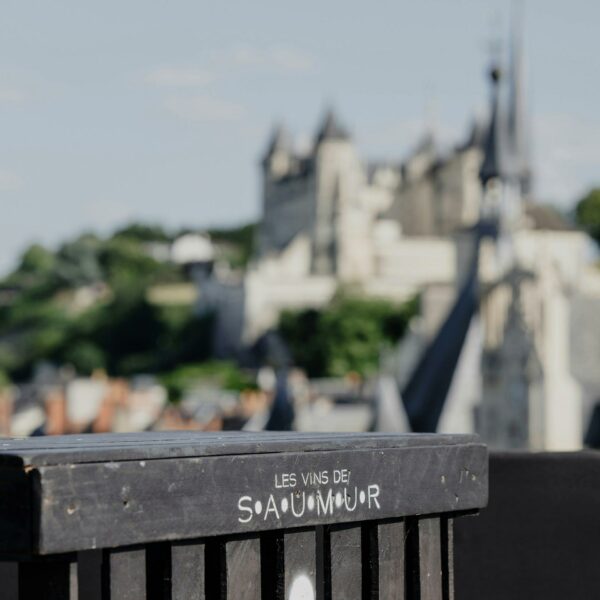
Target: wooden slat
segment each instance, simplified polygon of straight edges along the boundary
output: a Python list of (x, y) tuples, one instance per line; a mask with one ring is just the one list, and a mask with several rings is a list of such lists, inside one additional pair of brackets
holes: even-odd
[(18, 563), (14, 562), (0, 562), (0, 591), (1, 589), (0, 597), (4, 600), (18, 600)]
[[(260, 531), (375, 520), (417, 514), (429, 514), (478, 508), (487, 494), (487, 457), (485, 447), (476, 445), (450, 447), (396, 448), (377, 450), (354, 450), (212, 457), (70, 465), (39, 468), (40, 527), (39, 553), (50, 554), (103, 547), (109, 548), (167, 540), (239, 534), (246, 535)], [(320, 473), (327, 474), (327, 484), (309, 477)], [(334, 479), (343, 470), (347, 481), (337, 483)], [(282, 475), (293, 476), (294, 485), (281, 481)], [(462, 472), (467, 466), (472, 476), (465, 478)]]
[(47, 560), (43, 561), (23, 562), (19, 564), (19, 600), (71, 600), (70, 562), (58, 560)]
[(70, 591), (69, 598), (73, 600), (79, 599), (78, 572), (78, 567), (76, 562), (72, 562), (70, 565), (69, 571)]
[(316, 533), (313, 529), (304, 531), (289, 531), (284, 534), (284, 568), (285, 600), (295, 600), (295, 598), (311, 598), (310, 593), (312, 592), (314, 598), (316, 594)]
[(405, 551), (404, 547), (405, 527), (404, 522), (396, 522), (376, 525), (377, 537), (377, 586), (378, 596), (374, 596), (382, 600), (404, 600), (405, 596)]
[(102, 600), (102, 574), (103, 552), (99, 550), (94, 551), (87, 551), (78, 553), (77, 560), (78, 600)]
[(198, 542), (181, 542), (179, 543), (173, 543), (171, 547), (171, 570), (172, 592), (171, 600), (205, 600), (205, 544)]
[(454, 585), (454, 518), (441, 517), (442, 553), (442, 560), (444, 595), (444, 600), (455, 600)]
[(362, 573), (361, 550), (361, 528), (353, 526), (331, 527), (329, 544), (330, 552), (331, 599), (362, 600)]
[(257, 537), (226, 542), (225, 548), (226, 562), (226, 572), (227, 600), (261, 600), (261, 574), (260, 551), (260, 539)]
[(372, 600), (404, 600), (405, 596), (404, 531), (405, 531), (404, 522), (369, 522), (362, 525), (362, 561), (363, 583), (363, 597)]
[(110, 600), (146, 600), (146, 553), (144, 549), (126, 550), (121, 550), (109, 551)]
[(440, 518), (421, 518), (418, 523), (419, 537), (419, 575), (421, 600), (444, 600), (443, 595), (442, 568), (441, 537)]
[(40, 466), (73, 463), (155, 459), (236, 454), (254, 454), (268, 452), (321, 451), (348, 449), (424, 447), (470, 444), (479, 444), (478, 437), (470, 435), (441, 435), (422, 434), (418, 436), (409, 436), (381, 433), (317, 433), (273, 432), (247, 433), (242, 436), (237, 432), (180, 432), (153, 432), (114, 434), (85, 434), (3, 440), (0, 449), (0, 464)]

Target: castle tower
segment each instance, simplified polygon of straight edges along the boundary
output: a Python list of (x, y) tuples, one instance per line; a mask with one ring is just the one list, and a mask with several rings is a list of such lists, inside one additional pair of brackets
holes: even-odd
[(321, 276), (337, 273), (338, 263), (337, 227), (339, 222), (338, 218), (349, 193), (348, 179), (354, 177), (361, 168), (356, 157), (350, 136), (331, 108), (326, 113), (321, 125), (318, 130), (315, 139), (314, 157), (316, 168), (315, 219), (313, 243), (313, 272)]
[(262, 164), (265, 177), (274, 179), (282, 177), (289, 172), (292, 160), (292, 148), (291, 137), (283, 125), (277, 125), (274, 129), (272, 134), (265, 154), (262, 160)]
[(267, 149), (261, 161), (263, 180), (263, 219), (259, 227), (256, 249), (257, 257), (263, 256), (277, 246), (279, 229), (276, 221), (277, 207), (280, 202), (280, 183), (292, 172), (294, 161), (293, 149), (291, 136), (283, 125), (276, 125), (267, 144)]

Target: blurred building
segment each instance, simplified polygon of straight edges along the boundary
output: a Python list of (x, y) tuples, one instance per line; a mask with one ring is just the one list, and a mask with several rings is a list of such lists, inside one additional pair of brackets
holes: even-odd
[[(483, 153), (478, 171), (481, 201), (477, 226), (472, 230), (472, 265), (446, 317), (430, 337), (418, 331), (427, 341), (417, 359), (403, 365), (405, 378), (402, 396), (413, 431), (477, 431), (491, 447), (570, 450), (582, 447), (598, 389), (592, 390), (590, 369), (583, 374), (577, 359), (582, 322), (581, 307), (593, 303), (591, 290), (597, 289), (598, 271), (588, 268), (588, 236), (572, 227), (552, 209), (533, 203), (522, 80), (522, 67), (518, 40), (514, 40), (508, 78), (497, 64), (490, 71), (492, 93), (490, 117), (483, 143)], [(596, 318), (584, 324), (600, 336), (600, 324)]]
[[(223, 354), (234, 353), (251, 344), (276, 324), (281, 310), (291, 308), (319, 307), (329, 302), (339, 286), (349, 286), (362, 293), (399, 301), (407, 300), (429, 284), (440, 283), (453, 287), (462, 267), (454, 231), (476, 223), (478, 211), (477, 167), (482, 152), (479, 138), (473, 135), (443, 161), (421, 145), (404, 165), (370, 164), (361, 161), (355, 143), (334, 112), (329, 110), (317, 131), (309, 154), (298, 154), (284, 128), (276, 127), (261, 164), (263, 176), (263, 215), (259, 226), (256, 257), (242, 279), (236, 274), (212, 274), (200, 280), (202, 294), (201, 307), (217, 308), (220, 330), (218, 338)], [(451, 207), (442, 216), (429, 208), (432, 204)], [(432, 185), (441, 196), (429, 198)]]
[(587, 267), (588, 238), (552, 209), (535, 203), (529, 152), (530, 140), (524, 90), (522, 56), (519, 37), (514, 35), (507, 69), (498, 62), (490, 71), (492, 93), (487, 121), (475, 120), (464, 141), (445, 154), (439, 153), (432, 135), (426, 135), (403, 164), (371, 164), (361, 161), (351, 136), (333, 111), (328, 111), (315, 135), (309, 152), (299, 154), (284, 127), (275, 128), (261, 163), (263, 179), (263, 210), (255, 259), (243, 277), (221, 277), (217, 272), (203, 278), (201, 308), (217, 312), (219, 351), (225, 354), (239, 353), (275, 325), (283, 309), (317, 307), (327, 304), (340, 286), (349, 286), (359, 293), (401, 301), (420, 293), (422, 311), (392, 363), (402, 400), (395, 423), (409, 423), (412, 431), (477, 431), (495, 448), (573, 449), (581, 446), (600, 386), (591, 385), (589, 368), (583, 377), (573, 366), (581, 318), (576, 307), (590, 308), (581, 298), (600, 298), (598, 275)]

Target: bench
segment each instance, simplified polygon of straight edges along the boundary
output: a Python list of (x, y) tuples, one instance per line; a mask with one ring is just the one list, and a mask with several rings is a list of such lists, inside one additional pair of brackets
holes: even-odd
[(453, 598), (453, 518), (474, 512), (487, 504), (487, 450), (474, 435), (435, 435), (157, 432), (153, 433), (65, 436), (0, 441), (0, 599), (88, 600), (213, 600), (403, 599), (444, 600)]

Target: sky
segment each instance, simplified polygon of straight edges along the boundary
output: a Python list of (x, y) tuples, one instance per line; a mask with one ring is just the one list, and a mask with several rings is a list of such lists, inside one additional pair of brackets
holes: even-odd
[[(463, 140), (471, 119), (487, 107), (489, 92), (485, 74), (493, 45), (508, 38), (510, 4), (505, 0), (403, 0), (374, 2), (306, 0), (301, 3), (266, 0), (210, 3), (197, 0), (109, 0), (92, 2), (88, 0), (2, 0), (0, 23), (0, 274), (12, 267), (25, 247), (35, 241), (53, 246), (86, 230), (104, 233), (135, 219), (171, 227), (239, 224), (260, 216), (260, 158), (274, 122), (285, 122), (301, 147), (308, 145), (327, 106), (334, 106), (354, 138), (362, 157), (401, 162), (429, 125), (444, 146)], [(600, 3), (595, 0), (529, 0), (522, 11), (537, 198), (567, 208), (600, 180), (600, 56), (597, 45)]]

